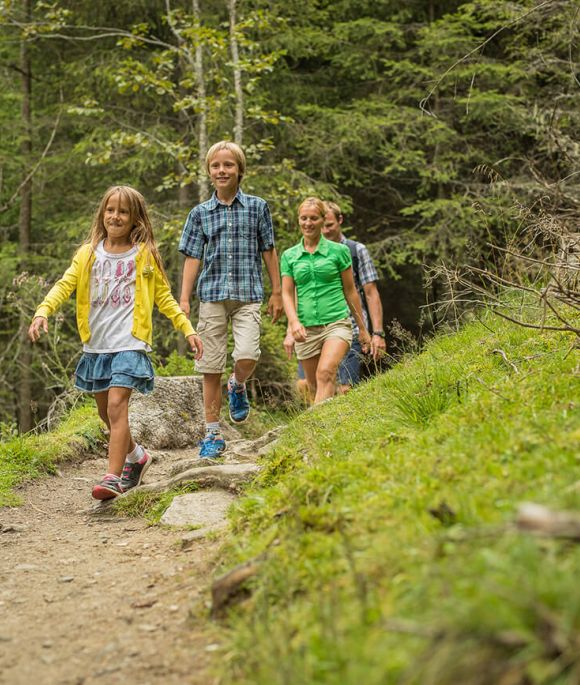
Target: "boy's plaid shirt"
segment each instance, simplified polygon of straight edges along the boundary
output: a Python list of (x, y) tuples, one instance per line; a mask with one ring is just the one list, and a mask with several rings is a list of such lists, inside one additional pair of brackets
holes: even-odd
[(262, 253), (274, 248), (274, 235), (270, 212), (266, 201), (261, 198), (243, 193), (239, 188), (232, 204), (228, 206), (218, 200), (215, 192), (209, 200), (195, 207), (190, 213), (185, 223), (178, 250), (187, 256), (204, 260), (197, 287), (197, 294), (200, 301), (211, 302), (230, 300), (245, 302), (258, 302), (263, 300), (262, 267), (261, 261)]

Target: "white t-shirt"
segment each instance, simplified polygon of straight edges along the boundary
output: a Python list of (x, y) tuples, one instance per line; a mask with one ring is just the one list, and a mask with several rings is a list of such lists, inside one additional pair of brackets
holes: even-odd
[(124, 253), (117, 254), (107, 253), (104, 248), (104, 241), (101, 241), (95, 249), (95, 260), (92, 267), (90, 279), (90, 302), (89, 323), (91, 334), (89, 341), (83, 346), (83, 351), (91, 353), (109, 353), (127, 350), (143, 350), (148, 351), (152, 348), (132, 335), (135, 296), (136, 268), (135, 258), (137, 253), (136, 245)]

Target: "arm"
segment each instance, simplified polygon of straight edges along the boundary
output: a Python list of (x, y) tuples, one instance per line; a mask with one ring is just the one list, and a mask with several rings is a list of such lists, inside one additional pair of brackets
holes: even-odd
[(70, 266), (50, 290), (43, 301), (38, 307), (36, 311), (28, 331), (28, 337), (32, 342), (36, 342), (40, 337), (42, 329), (46, 334), (48, 331), (48, 317), (52, 315), (70, 296), (77, 286), (79, 265), (79, 252), (73, 258)]
[(278, 320), (282, 313), (283, 309), (280, 280), (280, 271), (276, 249), (273, 246), (271, 249), (263, 252), (262, 256), (267, 269), (272, 288), (272, 293), (268, 303), (268, 313), (271, 315), (273, 324)]
[(201, 260), (199, 259), (186, 256), (183, 267), (181, 291), (179, 306), (186, 315), (190, 315), (190, 300), (192, 292), (200, 270)]
[(359, 339), (363, 352), (368, 352), (370, 348), (370, 337), (364, 323), (360, 298), (355, 286), (352, 269), (352, 266), (340, 272), (343, 286), (343, 290), (348, 307), (352, 314), (359, 329)]
[(295, 341), (302, 342), (306, 341), (306, 331), (304, 327), (300, 322), (297, 315), (295, 303), (295, 284), (293, 279), (289, 276), (284, 275), (282, 278), (282, 297), (284, 308), (288, 320), (287, 339), (289, 334), (292, 336)]
[[(286, 335), (283, 344), (285, 350), (287, 354), (289, 360), (294, 352), (295, 342), (289, 323), (288, 322)], [(294, 289), (294, 304), (296, 310), (297, 302), (297, 296), (296, 289)]]
[[(368, 310), (372, 325), (373, 331), (383, 331), (383, 309), (379, 293), (375, 281), (363, 285), (363, 289), (365, 294)], [(372, 357), (376, 360), (386, 352), (386, 343), (385, 339), (377, 335), (371, 336), (371, 346), (370, 350)]]

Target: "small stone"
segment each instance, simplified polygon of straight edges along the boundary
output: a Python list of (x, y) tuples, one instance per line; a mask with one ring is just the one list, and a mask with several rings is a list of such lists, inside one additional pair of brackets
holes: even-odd
[(208, 652), (214, 652), (218, 650), (219, 650), (220, 646), (218, 643), (213, 643), (211, 644), (206, 646), (205, 651)]
[(73, 581), (74, 581), (74, 576), (62, 576), (59, 578), (59, 582), (64, 583), (69, 583)]
[(154, 632), (158, 630), (158, 626), (150, 624), (142, 624), (138, 626), (138, 629), (143, 632)]
[(19, 564), (15, 566), (15, 570), (20, 571), (37, 571), (39, 567), (33, 564), (22, 563), (24, 564)]
[(47, 649), (52, 648), (53, 644), (53, 642), (48, 640), (42, 643), (42, 647)]

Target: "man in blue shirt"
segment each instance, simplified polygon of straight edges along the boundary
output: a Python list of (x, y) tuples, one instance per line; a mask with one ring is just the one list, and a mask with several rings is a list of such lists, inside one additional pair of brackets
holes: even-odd
[[(342, 233), (343, 216), (339, 206), (333, 202), (325, 202), (327, 212), (322, 232), (327, 239), (345, 244), (349, 247), (353, 260), (353, 273), (356, 287), (360, 294), (363, 307), (363, 316), (368, 329), (371, 333), (371, 343), (370, 354), (374, 360), (380, 359), (386, 351), (386, 342), (383, 327), (383, 310), (379, 292), (377, 287), (378, 275), (366, 246), (359, 242), (346, 239)], [(360, 382), (360, 367), (363, 356), (358, 337), (358, 328), (355, 321), (351, 318), (353, 329), (353, 342), (349, 351), (338, 368), (338, 389), (339, 393), (345, 393), (353, 386)]]
[(206, 434), (201, 446), (200, 458), (216, 458), (226, 449), (220, 426), (221, 390), (221, 377), (226, 367), (228, 322), (232, 322), (234, 371), (228, 382), (229, 413), (233, 423), (243, 423), (247, 418), (250, 410), (245, 383), (253, 372), (260, 355), (260, 307), (264, 296), (261, 262), (263, 258), (272, 286), (272, 293), (267, 307), (274, 323), (282, 313), (280, 275), (270, 211), (264, 199), (243, 193), (239, 186), (246, 168), (245, 154), (237, 144), (222, 140), (210, 148), (206, 157), (207, 170), (215, 189), (212, 197), (194, 208), (187, 218), (178, 248), (185, 255), (180, 302), (182, 310), (189, 315), (191, 294), (198, 275), (197, 294), (200, 301), (198, 331), (204, 345), (203, 358), (196, 362), (196, 369), (203, 374), (203, 386)]

